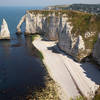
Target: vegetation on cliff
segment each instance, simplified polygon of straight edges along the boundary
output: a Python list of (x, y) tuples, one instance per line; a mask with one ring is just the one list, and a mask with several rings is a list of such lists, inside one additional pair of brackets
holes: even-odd
[[(60, 18), (61, 16), (63, 17), (67, 17), (70, 19), (67, 21), (71, 22), (71, 26), (73, 26), (71, 33), (72, 33), (72, 36), (77, 37), (80, 35), (81, 35), (85, 43), (85, 46), (87, 51), (82, 52), (83, 55), (88, 52), (88, 54), (86, 56), (90, 55), (89, 54), (88, 50), (89, 51), (90, 51), (91, 54), (92, 52), (92, 50), (94, 45), (97, 40), (98, 35), (100, 31), (100, 15), (94, 15), (87, 13), (85, 13), (77, 11), (61, 10), (33, 10), (29, 11), (30, 14), (31, 12), (33, 16), (37, 14), (39, 14), (38, 18), (39, 17), (46, 17), (48, 22), (50, 21), (49, 18), (49, 16), (47, 15), (53, 14), (55, 17)], [(89, 36), (88, 37), (86, 33), (88, 33)], [(80, 58), (80, 55), (77, 56)], [(41, 52), (40, 54), (38, 53), (36, 53), (39, 54), (40, 56)], [(34, 41), (34, 36), (33, 39)], [(40, 57), (39, 55), (38, 57)]]
[(65, 10), (30, 10), (29, 13), (40, 14), (44, 15), (48, 17), (49, 14), (55, 14), (56, 16), (60, 16), (64, 14), (66, 14), (69, 18), (70, 20), (68, 21), (71, 21), (73, 26), (74, 26), (72, 32), (73, 33), (77, 34), (84, 35), (84, 33), (88, 31), (93, 32), (100, 32), (100, 15), (94, 15), (87, 13), (77, 11)]
[[(84, 37), (83, 38), (85, 42), (86, 48), (88, 49), (92, 49), (95, 42), (96, 42), (98, 34), (100, 31), (100, 16), (98, 15), (94, 15), (87, 13), (80, 12), (76, 12), (72, 11), (73, 12), (68, 13), (68, 15), (70, 19), (69, 21), (71, 21), (73, 26), (72, 33), (73, 34), (76, 36), (80, 35)], [(91, 33), (92, 32), (93, 34), (94, 35), (88, 38), (85, 38), (85, 34), (86, 32), (90, 32)]]
[[(52, 15), (52, 14), (58, 18), (58, 20), (61, 16), (66, 17), (67, 17), (70, 19), (67, 21), (71, 22), (72, 27), (73, 25), (72, 31), (73, 32), (71, 32), (74, 37), (76, 37), (80, 35), (81, 35), (85, 43), (85, 45), (86, 51), (84, 53), (87, 55), (89, 55), (91, 52), (93, 48), (95, 43), (96, 43), (98, 35), (100, 32), (100, 15), (96, 15), (88, 13), (81, 12), (77, 11), (67, 10), (31, 10), (27, 12), (37, 15), (35, 14), (41, 14), (42, 18), (43, 17), (45, 16), (47, 19), (49, 23), (49, 18), (50, 16), (48, 15)], [(88, 37), (87, 35), (88, 33)]]

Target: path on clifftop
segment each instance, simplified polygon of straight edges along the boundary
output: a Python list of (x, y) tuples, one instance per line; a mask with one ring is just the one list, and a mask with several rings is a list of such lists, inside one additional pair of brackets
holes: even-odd
[[(77, 96), (79, 96), (79, 90), (81, 91), (83, 95), (87, 96), (85, 97), (90, 97), (91, 95), (93, 96), (95, 92), (95, 91), (98, 87), (97, 83), (98, 84), (100, 84), (100, 71), (97, 70), (92, 64), (88, 63), (81, 64), (74, 61), (66, 55), (64, 53), (54, 52), (56, 50), (53, 50), (55, 45), (55, 42), (45, 41), (41, 40), (41, 38), (37, 38), (33, 43), (36, 48), (40, 50), (43, 54), (44, 58), (44, 63), (45, 63), (50, 74), (53, 79), (60, 85), (64, 92), (66, 96), (65, 95), (65, 100), (68, 99), (73, 98)], [(78, 91), (78, 87), (79, 89)]]

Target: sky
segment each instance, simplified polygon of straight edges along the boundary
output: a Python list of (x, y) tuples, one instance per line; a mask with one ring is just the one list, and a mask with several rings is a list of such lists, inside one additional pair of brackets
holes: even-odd
[(82, 3), (95, 4), (100, 4), (100, 0), (0, 0), (0, 6), (42, 6), (55, 5), (69, 4), (78, 3)]

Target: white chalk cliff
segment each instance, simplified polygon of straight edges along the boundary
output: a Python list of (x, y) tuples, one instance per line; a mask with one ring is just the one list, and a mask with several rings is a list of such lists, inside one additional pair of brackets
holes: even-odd
[(7, 23), (5, 19), (3, 19), (1, 27), (0, 35), (0, 39), (10, 39), (10, 34)]
[(60, 49), (64, 51), (68, 54), (74, 57), (75, 60), (80, 61), (81, 61), (82, 58), (86, 56), (87, 55), (82, 54), (83, 51), (85, 51), (85, 44), (81, 35), (77, 36), (79, 37), (74, 37), (71, 32), (73, 27), (69, 21), (68, 23), (68, 18), (67, 17), (68, 16), (64, 17), (61, 18), (60, 27), (61, 28), (59, 34), (59, 40), (58, 45), (60, 48)]
[(81, 35), (78, 36), (80, 37), (76, 37), (72, 36), (71, 30), (72, 32), (73, 27), (69, 21), (67, 20), (69, 19), (67, 15), (65, 14), (60, 15), (60, 12), (58, 16), (53, 12), (54, 13), (48, 13), (50, 14), (46, 15), (39, 13), (35, 14), (35, 12), (29, 13), (28, 11), (26, 14), (26, 34), (30, 34), (39, 33), (44, 34), (48, 39), (49, 40), (58, 40), (58, 46), (59, 46), (61, 50), (65, 51), (67, 54), (72, 55), (75, 59), (80, 61), (82, 58), (86, 56), (87, 55), (81, 54), (84, 50), (85, 52), (85, 44)]
[[(95, 36), (96, 32), (97, 31), (91, 31), (85, 30), (87, 31), (82, 34), (80, 33), (76, 35), (77, 31), (76, 29), (76, 32), (72, 33), (73, 27), (74, 29), (73, 23), (69, 20), (71, 19), (66, 12), (62, 13), (58, 11), (59, 12), (55, 11), (51, 11), (39, 10), (35, 10), (33, 11), (27, 11), (24, 17), (23, 16), (18, 26), (17, 27), (17, 28), (20, 33), (21, 29), (20, 28), (22, 23), (25, 21), (26, 25), (25, 30), (25, 35), (28, 35), (36, 33), (42, 34), (47, 38), (45, 39), (52, 40), (57, 40), (58, 42), (58, 44), (59, 48), (68, 54), (72, 56), (75, 60), (80, 61), (84, 58), (92, 53), (92, 48), (88, 48), (87, 44), (86, 43), (87, 40), (89, 45), (91, 41), (91, 45), (92, 44), (91, 39)], [(96, 51), (97, 53), (96, 49), (94, 52)], [(71, 15), (71, 12), (70, 13)], [(89, 39), (91, 40), (88, 40)]]
[(26, 13), (26, 29), (25, 34), (28, 35), (29, 34), (40, 33), (40, 32), (42, 29), (42, 15), (40, 14), (34, 15), (36, 14)]
[(39, 13), (35, 14), (33, 11), (33, 13), (29, 13), (27, 10), (26, 17), (26, 28), (25, 35), (37, 33), (42, 33), (43, 34), (44, 33), (46, 37), (50, 40), (57, 40), (58, 39), (58, 35), (59, 23), (59, 18), (54, 16), (56, 15), (54, 13), (50, 14), (47, 16), (46, 16), (43, 14)]

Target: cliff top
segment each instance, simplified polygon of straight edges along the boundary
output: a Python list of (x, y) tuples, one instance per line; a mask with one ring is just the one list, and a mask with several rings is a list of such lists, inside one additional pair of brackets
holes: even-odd
[(90, 14), (86, 12), (75, 11), (73, 10), (27, 10), (26, 12), (37, 14), (42, 14), (46, 15), (54, 13), (57, 15), (67, 14), (74, 13), (86, 14)]

